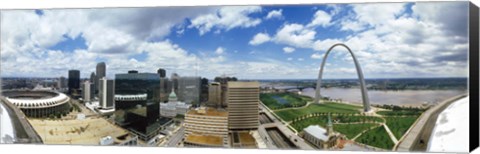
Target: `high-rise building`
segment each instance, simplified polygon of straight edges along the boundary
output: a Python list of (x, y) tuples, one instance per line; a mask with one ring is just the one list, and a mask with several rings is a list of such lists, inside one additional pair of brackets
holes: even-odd
[(139, 136), (140, 139), (147, 141), (158, 135), (165, 125), (167, 125), (173, 121), (168, 118), (161, 118), (160, 115), (159, 105), (160, 99), (160, 76), (156, 73), (142, 73), (130, 72), (132, 73), (118, 74), (115, 75), (115, 122), (119, 125), (130, 130)]
[(246, 130), (257, 129), (259, 125), (259, 82), (227, 82), (227, 87), (226, 100), (228, 105), (228, 109), (229, 129), (232, 130)]
[(96, 88), (96, 93), (98, 93), (100, 88), (99, 85), (100, 87), (99, 81), (101, 78), (106, 77), (106, 64), (103, 62), (99, 62), (101, 63), (97, 63), (96, 68), (96, 80), (94, 84), (95, 84)]
[(115, 84), (113, 80), (109, 80), (105, 77), (104, 77), (99, 80), (99, 99), (98, 97), (101, 107), (104, 109), (109, 109), (114, 107), (115, 99), (114, 100), (115, 95), (115, 91), (114, 88)]
[(57, 85), (58, 89), (63, 89), (67, 87), (67, 80), (66, 82), (67, 79), (66, 78), (62, 76), (63, 77), (60, 77), (57, 84), (59, 85)]
[(166, 70), (161, 68), (160, 67), (157, 71), (158, 75), (159, 74), (161, 78), (165, 78), (166, 76)]
[(179, 80), (180, 76), (176, 73), (172, 73), (170, 80), (171, 79), (173, 90), (176, 91), (174, 92), (178, 94), (178, 90)]
[(219, 82), (221, 86), (221, 106), (223, 107), (227, 107), (228, 105), (228, 103), (226, 101), (227, 82), (232, 81), (237, 81), (237, 78), (235, 77), (230, 77), (223, 75), (224, 76), (216, 77), (214, 79), (215, 82)]
[(84, 102), (90, 102), (92, 97), (93, 84), (88, 80), (84, 82), (83, 81), (82, 88), (82, 97)]
[(208, 89), (208, 106), (220, 107), (221, 105), (221, 92), (222, 94), (221, 88), (221, 84), (217, 82), (213, 82), (209, 84)]
[[(92, 72), (90, 76), (90, 80), (89, 80), (91, 84), (91, 86), (92, 84), (94, 88), (92, 89), (91, 90), (94, 95), (95, 95), (96, 91), (96, 87), (97, 85), (96, 80), (96, 76), (95, 72)], [(94, 97), (93, 95), (92, 98)]]
[(180, 100), (188, 104), (199, 105), (200, 101), (200, 94), (201, 78), (199, 77), (180, 77), (178, 81), (178, 92), (177, 92), (179, 100)]
[(78, 70), (69, 70), (68, 83), (68, 94), (72, 95), (72, 94), (77, 92), (80, 88), (80, 71)]

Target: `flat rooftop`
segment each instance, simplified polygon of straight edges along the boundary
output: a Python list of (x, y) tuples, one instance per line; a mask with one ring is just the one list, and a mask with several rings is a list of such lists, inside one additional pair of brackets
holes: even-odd
[(234, 132), (232, 135), (233, 141), (233, 145), (231, 146), (238, 148), (257, 148), (256, 143), (256, 141), (254, 137), (248, 132), (241, 131), (243, 132)]
[[(187, 114), (196, 115), (215, 116), (227, 117), (228, 113), (225, 109), (224, 111), (215, 109), (215, 108), (206, 107), (204, 108), (198, 108), (193, 110), (189, 110), (187, 113)], [(202, 110), (204, 111), (206, 112), (202, 112)]]
[(187, 142), (202, 145), (219, 146), (223, 146), (223, 137), (218, 136), (204, 135), (200, 135), (190, 134), (186, 137), (185, 142)]
[(58, 120), (36, 119), (28, 119), (28, 120), (35, 130), (40, 136), (42, 139), (44, 144), (67, 144), (90, 145), (99, 145), (100, 139), (107, 136), (111, 136), (114, 140), (114, 144), (116, 143), (120, 143), (132, 137), (129, 132), (113, 124), (102, 118), (86, 118), (88, 119), (78, 120), (75, 119), (71, 120)]
[(229, 88), (259, 88), (259, 86), (260, 86), (258, 82), (247, 82), (233, 81), (229, 81), (227, 84)]

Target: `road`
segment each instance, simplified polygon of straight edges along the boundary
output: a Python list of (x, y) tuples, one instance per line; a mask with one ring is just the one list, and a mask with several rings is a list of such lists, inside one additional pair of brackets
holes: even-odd
[(277, 147), (281, 149), (295, 149), (299, 148), (297, 147), (282, 134), (281, 133), (278, 129), (270, 129), (268, 130), (267, 131), (268, 135), (272, 138), (272, 140)]
[(176, 133), (169, 137), (167, 144), (164, 146), (169, 147), (177, 147), (182, 140), (184, 136), (185, 130), (184, 132), (185, 128), (186, 127), (181, 126), (181, 127)]

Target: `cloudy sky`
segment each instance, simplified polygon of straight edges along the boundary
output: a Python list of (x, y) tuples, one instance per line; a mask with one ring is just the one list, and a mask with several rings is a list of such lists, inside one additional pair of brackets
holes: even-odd
[[(98, 62), (107, 62), (107, 76), (113, 78), (116, 73), (123, 73), (133, 69), (142, 72), (155, 72), (159, 68), (165, 68), (168, 74), (176, 72), (182, 76), (198, 75), (209, 78), (225, 74), (247, 79), (312, 79), (317, 77), (320, 64), (327, 49), (335, 43), (344, 43), (349, 46), (357, 57), (366, 78), (439, 77), (468, 77), (468, 45), (467, 24), (468, 2), (425, 2), (421, 3), (373, 3), (348, 5), (344, 4), (330, 5), (256, 6), (171, 7), (86, 9), (26, 10), (9, 10), (1, 12), (1, 72), (3, 77), (54, 77), (67, 76), (69, 69), (80, 69), (82, 78), (88, 78)], [(325, 78), (357, 78), (355, 68), (347, 51), (338, 46), (329, 56), (325, 70)]]

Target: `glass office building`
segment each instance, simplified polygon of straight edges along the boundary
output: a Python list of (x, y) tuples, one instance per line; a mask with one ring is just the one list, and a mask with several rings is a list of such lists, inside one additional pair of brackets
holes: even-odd
[(171, 119), (160, 117), (159, 109), (160, 97), (160, 78), (159, 74), (153, 73), (144, 73), (131, 72), (124, 74), (115, 74), (115, 120), (117, 124), (133, 132), (138, 135), (140, 139), (147, 141), (157, 135), (165, 126), (171, 122)]

